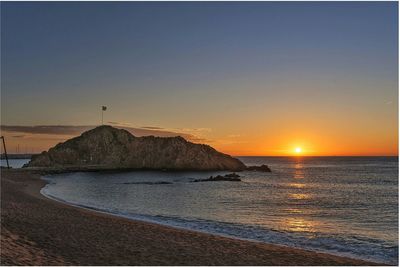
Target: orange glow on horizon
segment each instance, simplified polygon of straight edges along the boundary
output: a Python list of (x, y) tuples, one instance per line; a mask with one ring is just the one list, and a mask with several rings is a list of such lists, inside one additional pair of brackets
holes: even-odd
[[(306, 131), (294, 133), (289, 129), (282, 129), (282, 131), (275, 132), (271, 130), (259, 135), (249, 133), (247, 134), (239, 134), (235, 136), (222, 135), (221, 137), (209, 134), (201, 141), (193, 142), (200, 143), (206, 143), (221, 152), (234, 156), (306, 156), (398, 156), (398, 136), (397, 131), (385, 132), (379, 132), (375, 135), (370, 133), (356, 134), (352, 132), (345, 135), (341, 132), (328, 132), (321, 130), (317, 132)], [(77, 135), (72, 135), (62, 134), (44, 134), (13, 132), (4, 131), (3, 134), (6, 137), (7, 149), (9, 153), (16, 153), (17, 149), (22, 153), (39, 153), (47, 150), (57, 144)], [(287, 135), (282, 133), (287, 131)]]
[[(390, 135), (377, 137), (366, 134), (363, 136), (351, 136), (345, 139), (338, 135), (327, 136), (322, 134), (320, 135), (312, 135), (308, 138), (302, 138), (301, 142), (294, 138), (295, 142), (287, 142), (286, 140), (293, 137), (289, 136), (281, 136), (271, 137), (266, 141), (261, 139), (256, 139), (243, 145), (239, 143), (226, 145), (217, 143), (210, 143), (210, 145), (222, 152), (235, 156), (312, 156), (398, 156), (398, 141), (397, 132), (394, 132)], [(308, 141), (306, 140), (312, 140), (312, 143)]]

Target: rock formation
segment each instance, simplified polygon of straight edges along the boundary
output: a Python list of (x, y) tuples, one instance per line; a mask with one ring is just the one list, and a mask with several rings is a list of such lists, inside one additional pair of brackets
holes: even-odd
[(192, 182), (202, 182), (219, 181), (241, 181), (240, 176), (234, 173), (230, 174), (227, 174), (223, 176), (222, 175), (218, 175), (214, 177), (215, 176), (210, 176), (209, 178), (205, 179), (197, 179)]
[(223, 170), (238, 171), (245, 170), (246, 166), (239, 160), (228, 155), (219, 152), (207, 145), (201, 144), (195, 144), (187, 141), (181, 137), (156, 137), (152, 136), (136, 137), (127, 131), (109, 126), (99, 126), (80, 135), (57, 145), (46, 152), (33, 156), (31, 160), (25, 167), (40, 167), (85, 169), (89, 168), (94, 169), (146, 169), (169, 170)]
[(268, 166), (263, 164), (264, 165), (258, 166), (249, 166), (245, 169), (248, 171), (252, 171), (267, 172), (271, 172), (271, 170)]

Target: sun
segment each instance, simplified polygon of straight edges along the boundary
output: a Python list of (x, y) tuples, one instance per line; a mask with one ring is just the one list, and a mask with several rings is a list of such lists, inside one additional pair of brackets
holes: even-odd
[(302, 152), (302, 148), (300, 147), (296, 147), (295, 150), (294, 150), (296, 154), (300, 154)]

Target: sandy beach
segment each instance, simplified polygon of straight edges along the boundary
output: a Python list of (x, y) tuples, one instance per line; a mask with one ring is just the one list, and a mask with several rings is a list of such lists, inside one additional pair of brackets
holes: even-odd
[(136, 221), (74, 207), (48, 199), (40, 194), (40, 190), (45, 184), (38, 174), (23, 170), (5, 170), (1, 169), (1, 265), (377, 265), (375, 263), (286, 247), (239, 240)]

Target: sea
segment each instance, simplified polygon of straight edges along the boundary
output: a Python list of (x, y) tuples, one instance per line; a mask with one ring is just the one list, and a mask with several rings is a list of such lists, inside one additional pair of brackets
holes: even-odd
[[(30, 161), (30, 159), (10, 159), (9, 158), (8, 163), (11, 168), (22, 168), (22, 166)], [(7, 167), (7, 161), (5, 159), (1, 159), (1, 166), (3, 167)]]
[(394, 265), (398, 265), (398, 207), (399, 188), (398, 157), (238, 157), (247, 165), (268, 165), (273, 172), (240, 172), (241, 182), (220, 181), (216, 182), (192, 182), (196, 179), (207, 178), (212, 175), (225, 174), (229, 172), (173, 172), (151, 171), (117, 172), (82, 172), (43, 176), (48, 183), (41, 191), (45, 196), (74, 205), (132, 219), (253, 241), (294, 247)]

